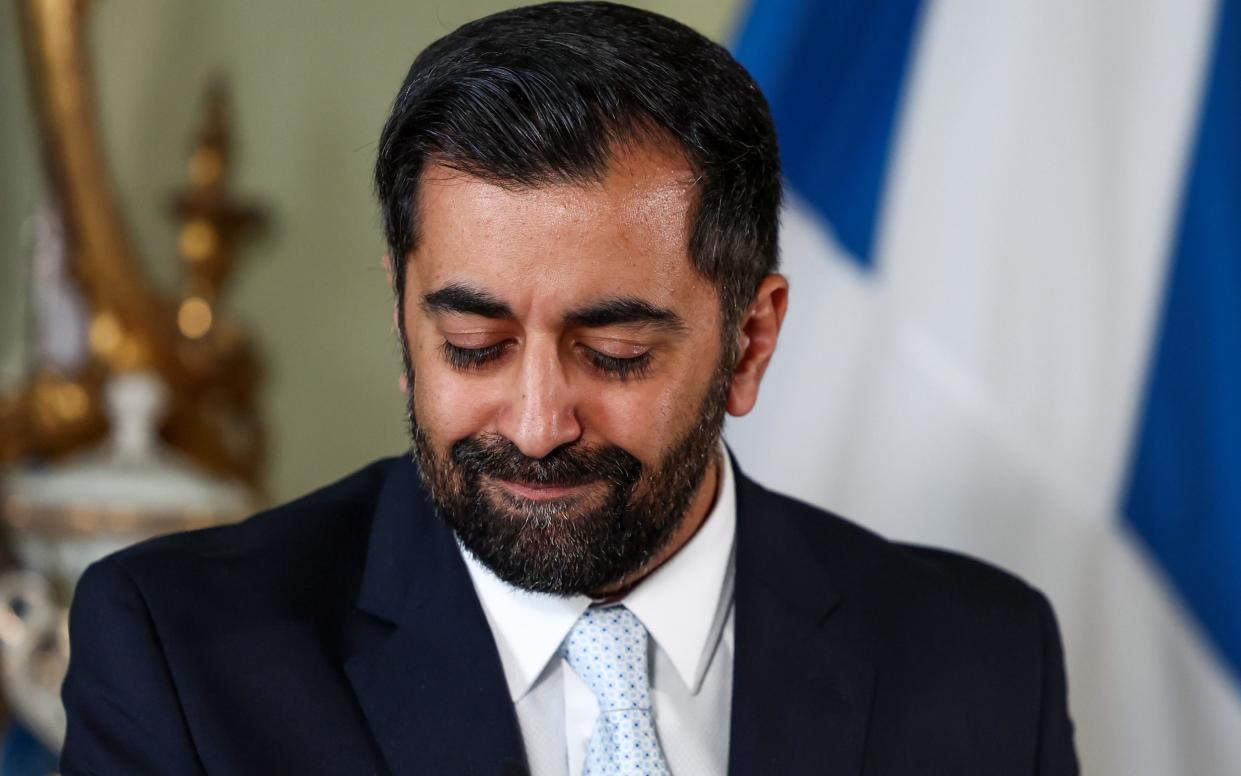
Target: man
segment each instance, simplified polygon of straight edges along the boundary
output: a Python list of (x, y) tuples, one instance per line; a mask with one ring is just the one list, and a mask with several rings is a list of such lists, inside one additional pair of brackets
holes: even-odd
[(786, 309), (788, 286), (776, 271), (779, 164), (772, 124), (759, 90), (726, 51), (674, 21), (604, 2), (522, 8), (468, 24), (434, 44), (415, 60), (381, 136), (376, 176), (390, 256), (413, 442), (411, 457), (382, 461), (305, 498), (235, 526), (159, 539), (93, 565), (79, 585), (72, 614), (73, 660), (64, 691), (69, 725), (62, 766), (64, 774), (227, 773), (560, 774), (1070, 774), (1076, 771), (1058, 632), (1044, 597), (1001, 571), (949, 553), (892, 544), (834, 516), (764, 490), (737, 470), (719, 440), (723, 417), (752, 409)]

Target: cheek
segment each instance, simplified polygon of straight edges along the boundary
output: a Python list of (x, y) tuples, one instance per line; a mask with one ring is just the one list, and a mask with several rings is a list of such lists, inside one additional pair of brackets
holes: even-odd
[(478, 404), (471, 401), (468, 391), (459, 390), (456, 385), (445, 385), (435, 379), (432, 370), (418, 372), (414, 394), (418, 422), (437, 448), (445, 448), (453, 443), (478, 431), (483, 420), (478, 410)]
[(646, 464), (651, 465), (661, 462), (667, 449), (682, 438), (696, 422), (709, 375), (701, 375), (695, 372), (680, 372), (676, 378), (656, 377), (645, 381), (616, 385), (596, 392), (591, 400), (581, 405), (580, 418), (588, 434), (627, 450)]
[(410, 340), (410, 355), (414, 369), (413, 392), (418, 423), (437, 449), (443, 449), (455, 442), (481, 430), (486, 421), (486, 402), (482, 401), (475, 381), (463, 380), (444, 361), (434, 343), (417, 344)]

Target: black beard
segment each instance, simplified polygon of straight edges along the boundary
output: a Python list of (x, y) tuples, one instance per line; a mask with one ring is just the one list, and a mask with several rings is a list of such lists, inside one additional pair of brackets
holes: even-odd
[[(629, 578), (664, 548), (682, 524), (718, 444), (731, 383), (731, 371), (721, 362), (701, 403), (695, 425), (652, 467), (646, 467), (633, 455), (617, 446), (593, 447), (576, 442), (556, 449), (541, 459), (528, 458), (507, 438), (493, 433), (464, 438), (453, 444), (446, 459), (435, 452), (415, 416), (413, 371), (408, 369), (412, 455), (441, 518), (455, 533), (463, 546), (500, 579), (525, 590), (566, 596), (597, 593)], [(560, 487), (588, 485), (587, 493), (560, 499), (533, 500), (515, 496), (497, 483), (501, 480)]]

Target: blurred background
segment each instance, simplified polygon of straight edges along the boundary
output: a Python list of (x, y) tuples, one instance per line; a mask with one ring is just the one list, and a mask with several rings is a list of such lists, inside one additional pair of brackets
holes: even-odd
[[(1010, 568), (1050, 595), (1061, 622), (1085, 774), (1241, 774), (1241, 287), (1241, 3), (1224, 0), (733, 0), (636, 3), (681, 20), (730, 47), (761, 83), (778, 123), (788, 183), (782, 255), (793, 288), (784, 338), (756, 412), (726, 429), (741, 464), (760, 481), (846, 515), (893, 538), (955, 548)], [(64, 722), (55, 697), (64, 665), (64, 608), (75, 577), (92, 557), (150, 534), (236, 519), (258, 506), (288, 499), (407, 446), (381, 236), (369, 181), (379, 129), (408, 65), (423, 46), (464, 22), (516, 2), (184, 2), (15, 0), (0, 4), (0, 506), (8, 573), (0, 578), (0, 671), (9, 712), (0, 775), (50, 773)]]

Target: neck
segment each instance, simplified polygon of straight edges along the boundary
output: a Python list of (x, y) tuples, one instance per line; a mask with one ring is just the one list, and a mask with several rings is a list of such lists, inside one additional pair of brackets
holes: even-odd
[(690, 541), (705, 521), (714, 506), (720, 477), (721, 456), (717, 453), (712, 458), (683, 520), (664, 547), (635, 572), (616, 583), (591, 594), (599, 603), (611, 604), (621, 600), (643, 580), (662, 565)]

